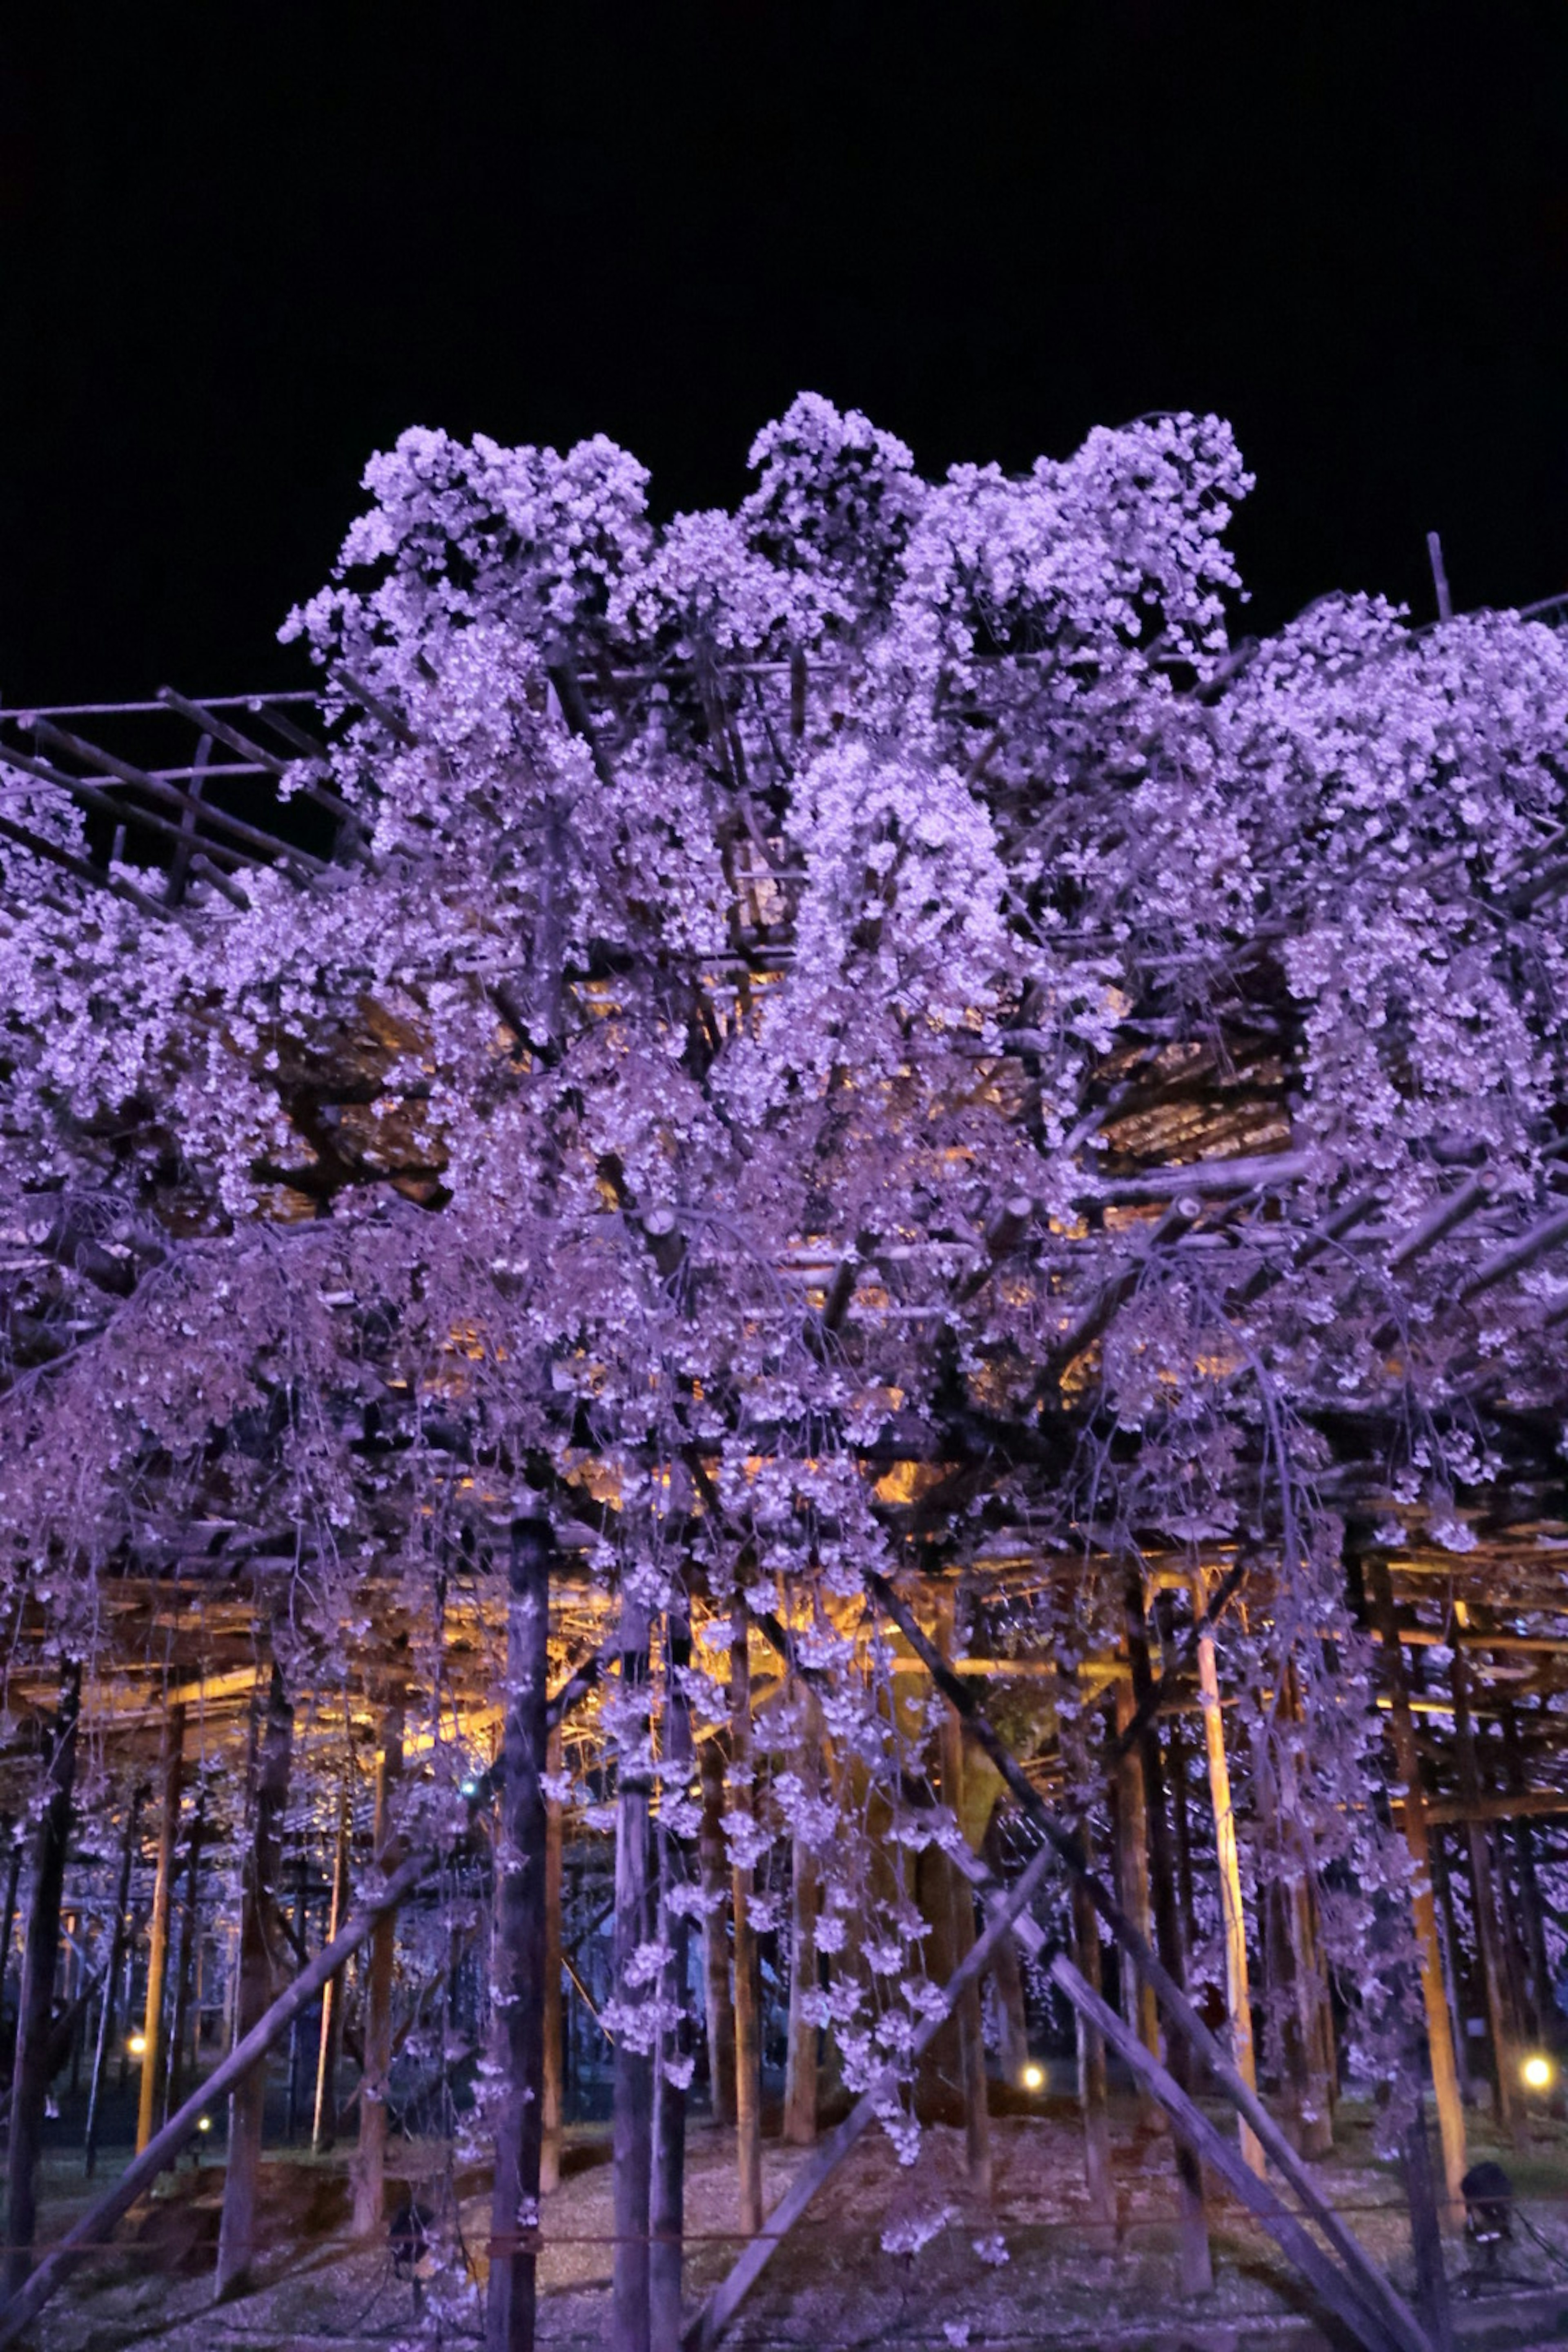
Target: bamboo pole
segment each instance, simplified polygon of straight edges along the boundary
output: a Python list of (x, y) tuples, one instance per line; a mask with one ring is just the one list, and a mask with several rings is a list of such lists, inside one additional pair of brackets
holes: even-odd
[[(393, 2053), (393, 1999), (395, 1956), (395, 1916), (388, 1912), (378, 1922), (371, 1938), (363, 2025), (357, 2145), (350, 2170), (353, 2196), (353, 2231), (364, 2238), (379, 2231), (384, 2219), (385, 2167), (388, 2129), (388, 2085)], [(388, 1707), (383, 1717), (376, 1765), (373, 1829), (373, 1856), (374, 1868), (386, 1872), (396, 1864), (394, 1803), (403, 1765), (404, 1717), (400, 1702)]]
[[(647, 1720), (648, 1623), (646, 1609), (624, 1594), (620, 1606), (620, 1716), (617, 1731), (614, 1940), (615, 1998), (625, 2002), (635, 1981), (634, 1961), (654, 1937), (649, 1867), (650, 1783), (643, 1755), (649, 1736)], [(623, 2032), (614, 2041), (612, 2142), (615, 2242), (612, 2258), (611, 2352), (648, 2352), (650, 2335), (649, 2225), (652, 2201), (653, 2066), (651, 2056)]]
[(510, 1537), (507, 1652), (508, 1706), (503, 1734), (492, 1966), (497, 2040), (502, 2063), (503, 2094), (495, 2147), (485, 2326), (485, 2352), (532, 2352), (536, 2306), (537, 2218), (542, 2137), (542, 1959), (545, 1930), (545, 1809), (541, 1780), (548, 1742), (547, 1696), (550, 1583), (555, 1542), (547, 1521), (515, 1521)]
[[(542, 2088), (541, 2192), (549, 2194), (558, 2188), (561, 2177), (563, 2101), (563, 1926), (562, 1919), (563, 1844), (562, 1807), (558, 1798), (546, 1798), (545, 1921), (542, 1974)], [(549, 1734), (547, 1772), (555, 1779), (563, 1769), (563, 1742), (558, 1724)]]
[[(686, 2009), (689, 1953), (689, 1921), (684, 1910), (668, 1906), (682, 1842), (668, 1826), (661, 1799), (658, 1839), (660, 1935), (669, 1955), (664, 1972), (663, 1997), (679, 2012), (679, 2022), (662, 2031), (655, 2087), (652, 2188), (649, 2219), (649, 2352), (679, 2352), (683, 2284), (686, 2108), (685, 2077), (690, 2065), (690, 2029)], [(679, 1677), (689, 1669), (691, 1647), (689, 1619), (683, 1604), (668, 1609), (665, 1622), (664, 1783), (666, 1795), (687, 1796), (693, 1763), (690, 1711)]]
[(700, 1751), (702, 1812), (700, 1837), (700, 1864), (703, 1894), (705, 2016), (712, 2119), (721, 2126), (733, 2126), (736, 2116), (735, 2014), (731, 1985), (731, 1959), (727, 1922), (730, 1889), (721, 1821), (724, 1800), (725, 1760), (717, 1739), (704, 1741)]
[[(816, 2138), (820, 2027), (805, 2013), (809, 1998), (817, 1991), (816, 1922), (820, 1900), (820, 1875), (811, 1842), (796, 1828), (792, 1845), (790, 1979), (783, 2137), (787, 2145), (810, 2146)], [(803, 1685), (799, 1777), (808, 1801), (817, 1799), (821, 1788), (823, 1728), (819, 1701), (809, 1685)]]
[(163, 2074), (165, 1992), (175, 1850), (178, 1836), (183, 1774), (185, 1709), (176, 1702), (165, 1714), (161, 1757), (161, 1798), (154, 1889), (149, 1926), (148, 1960), (135, 2152), (139, 2153), (148, 2145), (155, 2127)]
[[(341, 1970), (330, 1977), (323, 1988), (312, 2126), (312, 2148), (319, 2153), (331, 2148), (338, 2125), (336, 2085), (342, 2032), (344, 1980)], [(353, 1821), (353, 1755), (345, 1760), (334, 1853), (326, 1944), (330, 1946), (339, 1934), (348, 1908)]]
[(109, 2051), (111, 2045), (120, 1980), (130, 1939), (130, 1888), (139, 1817), (146, 1790), (140, 1786), (127, 1792), (125, 1830), (122, 1841), (108, 1960), (106, 1965), (92, 2068), (89, 2078), (89, 2101), (84, 2137), (84, 2173), (89, 2179), (96, 2167), (98, 2125), (102, 2087)]
[(52, 2004), (60, 1937), (60, 1904), (72, 1815), (81, 1684), (80, 1665), (67, 1666), (49, 1739), (44, 1779), (45, 1801), (38, 1826), (20, 1982), (6, 2169), (7, 2249), (5, 2272), (7, 2298), (16, 2296), (27, 2278), (37, 2223), (37, 2172), (48, 2088), (53, 2070)]
[[(1172, 1982), (1184, 1994), (1184, 1944), (1170, 1843), (1166, 1788), (1157, 1717), (1151, 1703), (1154, 1685), (1149, 1654), (1142, 1570), (1134, 1560), (1129, 1564), (1124, 1592), (1128, 1650), (1134, 1696), (1145, 1719), (1138, 1739), (1149, 1841), (1149, 1872), (1160, 1960)], [(1212, 2292), (1214, 2281), (1202, 2168), (1191, 2147), (1177, 2140), (1176, 2152), (1182, 2293), (1192, 2298)], [(1168, 2071), (1184, 2093), (1194, 2088), (1194, 2053), (1179, 2020), (1168, 2020)]]
[[(242, 1897), (235, 2028), (236, 2042), (244, 2042), (268, 2010), (273, 1995), (268, 1920), (275, 1895), (282, 1820), (287, 1801), (292, 1750), (293, 1717), (279, 1666), (274, 1660), (258, 1747), (253, 1825), (246, 1860)], [(266, 2069), (264, 2063), (237, 2082), (230, 2098), (227, 2159), (220, 2226), (215, 2291), (219, 2299), (243, 2287), (258, 2246), (258, 2195), (265, 2116)]]
[[(1509, 1994), (1510, 1989), (1488, 1826), (1475, 1818), (1465, 1824), (1477, 1941), (1494, 2071), (1494, 2111), (1499, 2129), (1519, 2149), (1524, 2146), (1523, 2118), (1514, 2075), (1517, 2037)], [(1455, 1731), (1461, 1796), (1472, 1804), (1480, 1794), (1474, 1730), (1470, 1711), (1468, 1670), (1461, 1649), (1454, 1648), (1450, 1682), (1455, 1711)]]
[(424, 1851), (411, 1859), (348, 1921), (337, 1938), (307, 1966), (120, 2177), (114, 2186), (68, 2228), (0, 2313), (0, 2352), (10, 2352), (80, 2260), (108, 2244), (110, 2232), (194, 2137), (210, 2106), (235, 2090), (263, 2061), (301, 2010), (309, 2006), (330, 1976), (358, 1950), (384, 1909), (396, 1907), (433, 1866), (434, 1856)]
[[(761, 2031), (759, 1961), (750, 1912), (753, 1872), (749, 1861), (736, 1863), (731, 1874), (733, 1926), (737, 2160), (740, 2228), (750, 2236), (762, 2227), (763, 2206), (761, 2132)], [(743, 1604), (737, 1604), (731, 1623), (731, 1801), (735, 1812), (743, 1818), (752, 1814), (752, 1746), (749, 1622)]]
[(1467, 2168), (1465, 2124), (1456, 2066), (1432, 1885), (1429, 1846), (1419, 1754), (1399, 1643), (1391, 1583), (1385, 1561), (1370, 1561), (1369, 1591), (1374, 1620), (1382, 1635), (1382, 1663), (1392, 1703), (1389, 1719), (1398, 1774), (1404, 1788), (1404, 1829), (1416, 1874), (1411, 1897), (1442, 2157), (1446, 2226), (1452, 2231), (1462, 2225), (1464, 2204), (1461, 2183)]
[[(976, 2197), (989, 2200), (993, 2186), (987, 2081), (978, 1976), (968, 1978), (954, 2005), (965, 2130), (965, 2166), (968, 2187)], [(974, 1907), (970, 1885), (950, 1855), (941, 1855), (950, 1917), (950, 1949), (954, 1970), (963, 1967), (974, 1942)], [(963, 1740), (961, 1721), (950, 1704), (944, 1704), (939, 1739), (942, 1801), (963, 1828)], [(953, 1603), (951, 1594), (944, 1593), (938, 1619), (938, 1648), (950, 1658), (954, 1643)]]
[[(1215, 1633), (1212, 1625), (1203, 1626), (1206, 1581), (1200, 1570), (1192, 1582), (1194, 1610), (1200, 1625), (1197, 1659), (1209, 1788), (1215, 1823), (1226, 1954), (1226, 2009), (1233, 2063), (1249, 2088), (1256, 2091), (1256, 2066), (1246, 1932), (1237, 1842), (1219, 1689)], [(1242, 2159), (1255, 2175), (1262, 2179), (1266, 2163), (1260, 2143), (1244, 2117), (1237, 2119)]]

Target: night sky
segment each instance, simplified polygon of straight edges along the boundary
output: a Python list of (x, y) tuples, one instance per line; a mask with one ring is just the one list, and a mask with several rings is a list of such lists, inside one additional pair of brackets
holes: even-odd
[(1121, 0), (872, 5), (371, 5), (350, 0), (129, 7), (14, 9), (0, 37), (0, 699), (12, 704), (304, 683), (302, 656), (273, 642), (287, 607), (319, 583), (354, 511), (364, 457), (411, 422), (559, 445), (603, 429), (651, 466), (658, 509), (734, 499), (752, 434), (804, 386), (859, 407), (910, 442), (922, 467), (1067, 454), (1089, 427), (1159, 408), (1213, 407), (1231, 416), (1259, 482), (1236, 538), (1264, 626), (1333, 585), (1383, 590), (1431, 612), (1425, 531), (1441, 530), (1457, 604), (1530, 602), (1568, 586), (1568, 11), (1559, 5), (1200, 7)]

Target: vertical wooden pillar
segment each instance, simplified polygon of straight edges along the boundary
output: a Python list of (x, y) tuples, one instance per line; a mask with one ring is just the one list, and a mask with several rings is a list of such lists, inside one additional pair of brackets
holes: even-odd
[[(563, 2104), (563, 2026), (562, 1906), (563, 1850), (563, 1814), (561, 1802), (552, 1796), (546, 1800), (545, 1916), (542, 1997), (542, 2094), (541, 2193), (553, 2192), (560, 2183)], [(563, 1770), (563, 1745), (559, 1726), (549, 1737), (546, 1769), (552, 1779)]]
[[(321, 2020), (312, 2129), (312, 2148), (321, 2153), (332, 2147), (338, 2128), (337, 2078), (342, 2040), (342, 2021), (344, 1993), (344, 1971), (341, 1969), (324, 1987)], [(353, 1823), (353, 1756), (345, 1763), (335, 1844), (326, 1938), (328, 1945), (335, 1939), (348, 1912)]]
[(23, 1829), (7, 1818), (5, 1826), (10, 1841), (5, 1884), (5, 1887), (3, 1906), (3, 1930), (0, 1934), (0, 2015), (4, 2014), (16, 1916), (18, 1886), (23, 1860), (25, 1841)]
[[(1146, 1717), (1138, 1743), (1149, 1834), (1148, 1861), (1159, 1958), (1178, 1989), (1185, 1989), (1185, 1954), (1169, 1832), (1166, 1790), (1158, 1724), (1152, 1709), (1153, 1680), (1148, 1648), (1142, 1569), (1134, 1562), (1130, 1567), (1125, 1591), (1128, 1649), (1134, 1702)], [(1182, 2293), (1190, 2297), (1212, 2292), (1213, 2273), (1201, 2165), (1193, 2151), (1178, 2139), (1175, 2149), (1178, 2196)], [(1194, 2086), (1194, 2063), (1185, 2034), (1173, 2026), (1168, 2037), (1167, 2067), (1178, 2085), (1190, 2093)]]
[[(272, 2000), (269, 1916), (275, 1900), (282, 1823), (288, 1801), (294, 1720), (280, 1669), (275, 1660), (270, 1672), (265, 1714), (257, 1749), (251, 1836), (244, 1864), (235, 2007), (235, 2038), (241, 2041), (259, 2021)], [(263, 2058), (230, 2096), (227, 2157), (215, 2289), (220, 2298), (243, 2287), (258, 2248), (258, 2206), (268, 2066)]]
[[(1539, 2040), (1551, 2033), (1554, 2021), (1553, 1987), (1545, 1942), (1543, 1906), (1537, 1869), (1533, 1826), (1522, 1815), (1513, 1823), (1513, 1842), (1517, 1860), (1522, 1933), (1529, 1970), (1534, 2033)], [(1502, 1739), (1508, 1785), (1514, 1793), (1521, 1793), (1527, 1784), (1515, 1707), (1506, 1703), (1502, 1714)]]
[[(1237, 1843), (1218, 1678), (1215, 1631), (1211, 1625), (1198, 1633), (1197, 1659), (1209, 1788), (1215, 1824), (1226, 1955), (1226, 2005), (1232, 2060), (1248, 2088), (1256, 2091), (1257, 2082), (1247, 1955)], [(1261, 2178), (1266, 2168), (1262, 2148), (1245, 2119), (1237, 2119), (1241, 2153), (1249, 2168)], [(1194, 1580), (1192, 1593), (1194, 1618), (1201, 1622), (1207, 1601), (1206, 1582), (1201, 1572)]]
[(1510, 1983), (1487, 1826), (1479, 1817), (1480, 1784), (1469, 1698), (1469, 1675), (1463, 1650), (1456, 1639), (1450, 1675), (1460, 1797), (1469, 1812), (1465, 1828), (1470, 1871), (1478, 1948), (1494, 2068), (1494, 2110), (1500, 2130), (1518, 2147), (1523, 2146), (1523, 2118), (1516, 2079), (1517, 2037), (1509, 1993)]
[[(647, 1757), (649, 1730), (647, 1719), (648, 1622), (645, 1608), (623, 1595), (620, 1614), (613, 1997), (630, 2006), (634, 1990), (633, 1960), (640, 1949), (654, 1940), (649, 1866), (650, 1788)], [(653, 2058), (623, 2029), (615, 2037), (613, 2065), (614, 2243), (612, 2264), (611, 2352), (650, 2352), (649, 2228), (652, 2199)]]
[(80, 1667), (74, 1664), (67, 1668), (47, 1751), (44, 1781), (45, 1801), (37, 1835), (34, 1872), (23, 1953), (7, 2147), (5, 2287), (7, 2297), (18, 2292), (29, 2273), (37, 2226), (37, 2170), (51, 2072), (52, 2006), (60, 1938), (60, 1904), (71, 1824), (80, 1698)]
[(127, 1791), (126, 1812), (110, 1943), (89, 2094), (89, 2104), (84, 2139), (84, 2171), (89, 2179), (95, 2171), (100, 2106), (109, 2050), (112, 2044), (120, 1982), (130, 1938), (130, 1887), (141, 1809), (147, 1790), (140, 1787)]
[[(808, 2146), (816, 2137), (817, 2121), (820, 2028), (805, 2014), (806, 2002), (819, 1990), (816, 1932), (821, 1893), (819, 1870), (810, 1843), (796, 1831), (792, 1848), (792, 1906), (789, 2000), (783, 2137), (787, 2145)], [(816, 1800), (821, 1788), (823, 1728), (820, 1704), (809, 1686), (803, 1691), (799, 1777), (808, 1800)]]
[(1419, 1753), (1404, 1668), (1387, 1563), (1377, 1558), (1370, 1563), (1369, 1593), (1381, 1643), (1383, 1673), (1391, 1703), (1390, 1725), (1398, 1778), (1404, 1789), (1404, 1831), (1416, 1872), (1412, 1904), (1429, 2054), (1441, 2143), (1445, 2221), (1451, 2230), (1461, 2225), (1464, 2209), (1461, 2183), (1467, 2166), (1465, 2125), (1458, 2087), (1432, 1886), (1428, 1833)]
[(137, 2154), (146, 2147), (157, 2126), (163, 2080), (165, 1995), (174, 1874), (180, 1819), (185, 1713), (183, 1704), (170, 1705), (164, 1717), (161, 1757), (160, 1810), (154, 1890), (149, 1928), (147, 1978), (136, 2138)]
[(685, 1910), (669, 1907), (668, 1896), (678, 1882), (677, 1864), (683, 1843), (668, 1825), (667, 1805), (689, 1797), (693, 1758), (689, 1706), (679, 1679), (689, 1667), (690, 1636), (685, 1603), (669, 1608), (665, 1622), (664, 1779), (658, 1832), (658, 1872), (661, 1937), (669, 1953), (662, 1988), (665, 2000), (679, 2011), (678, 2022), (662, 2030), (655, 2095), (653, 2181), (650, 2206), (649, 2302), (649, 2352), (679, 2352), (682, 2315), (686, 2106), (685, 2075), (689, 2072), (691, 2038), (687, 2009), (690, 1927)]
[(1429, 1862), (1433, 1880), (1442, 1965), (1448, 2004), (1458, 2092), (1464, 2105), (1473, 2105), (1476, 2092), (1469, 2074), (1465, 2020), (1468, 2012), (1463, 1954), (1458, 1937), (1447, 1833), (1434, 1823), (1428, 1829)]
[(186, 2051), (192, 2026), (198, 1971), (200, 1861), (205, 1833), (205, 1789), (198, 1790), (187, 1840), (184, 1896), (181, 1906), (168, 2057), (162, 2112), (164, 2120), (181, 2105), (187, 2062), (194, 2070), (200, 2056), (193, 2042)]
[[(761, 2017), (759, 1963), (755, 1934), (750, 1920), (754, 1866), (748, 1861), (737, 1864), (731, 1872), (734, 1969), (736, 2125), (740, 2229), (752, 2236), (762, 2228), (763, 2215), (761, 2130)], [(730, 1796), (732, 1809), (741, 1815), (752, 1813), (752, 1751), (748, 1620), (743, 1605), (737, 1604), (731, 1622), (731, 1743)]]
[[(987, 2080), (979, 1986), (976, 1979), (966, 1986), (955, 2006), (961, 2078), (965, 2124), (965, 2168), (969, 2189), (978, 2197), (988, 2199), (993, 2191)], [(970, 1884), (954, 1860), (943, 1855), (951, 1918), (950, 1960), (954, 1970), (966, 1960), (975, 1940), (973, 1900)], [(953, 1706), (944, 1703), (941, 1729), (940, 1754), (942, 1800), (962, 1826), (963, 1763), (962, 1726)], [(946, 1658), (952, 1656), (954, 1636), (953, 1603), (951, 1595), (944, 1595), (937, 1629), (937, 1647)]]
[[(1101, 2229), (1114, 2229), (1117, 2215), (1108, 2114), (1108, 2070), (1103, 2035), (1088, 2019), (1079, 2015), (1077, 2039), (1078, 2084), (1084, 2129), (1086, 2185), (1090, 2219)], [(1075, 1873), (1071, 1889), (1075, 1966), (1092, 1991), (1100, 1991), (1101, 1957), (1099, 1917), (1082, 1878)], [(1087, 1822), (1079, 1826), (1079, 1841), (1091, 1868), (1094, 1861)]]
[[(1144, 1784), (1139, 1750), (1135, 1746), (1123, 1748), (1115, 1767), (1115, 1879), (1119, 1902), (1146, 1943), (1153, 1944), (1148, 1864), (1148, 1834)], [(1161, 2056), (1158, 2009), (1153, 1991), (1123, 1958), (1121, 1969), (1121, 2005), (1128, 2024), (1152, 2056)], [(1119, 1737), (1128, 1728), (1135, 1709), (1131, 1676), (1118, 1675), (1115, 1685), (1115, 1726)], [(1159, 2115), (1152, 2102), (1140, 2094), (1140, 2116), (1153, 2122)]]
[(710, 1738), (702, 1743), (700, 1752), (702, 1812), (700, 1838), (700, 1864), (704, 1901), (704, 1946), (705, 2017), (712, 2119), (721, 2126), (733, 2126), (736, 2118), (735, 2016), (731, 1986), (731, 1960), (728, 1924), (729, 1874), (721, 1822), (724, 1801), (725, 1765), (719, 1741)]
[[(386, 1911), (377, 1920), (369, 1942), (357, 2146), (350, 2169), (353, 2196), (353, 2230), (357, 2237), (378, 2231), (384, 2220), (385, 2160), (388, 2133), (387, 2094), (392, 2058), (393, 2005), (396, 1925), (395, 1915)], [(396, 1866), (397, 1855), (393, 1811), (403, 1762), (403, 1712), (399, 1702), (389, 1707), (383, 1718), (375, 1772), (373, 1846), (374, 1868), (384, 1875)]]
[(545, 1806), (541, 1777), (545, 1763), (550, 1579), (554, 1540), (547, 1521), (517, 1520), (511, 1528), (507, 1658), (507, 1709), (502, 1740), (492, 1959), (495, 2036), (504, 2083), (496, 2137), (485, 2335), (486, 2352), (533, 2352), (536, 2305), (537, 2222), (541, 2158), (543, 2009), (542, 1963), (545, 1932)]

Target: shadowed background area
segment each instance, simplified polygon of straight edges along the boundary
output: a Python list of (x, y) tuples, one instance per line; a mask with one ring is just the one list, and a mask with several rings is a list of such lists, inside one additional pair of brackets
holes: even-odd
[(650, 465), (659, 509), (734, 499), (752, 433), (806, 385), (908, 438), (923, 467), (1066, 454), (1092, 425), (1168, 406), (1229, 415), (1259, 481), (1236, 537), (1264, 626), (1331, 585), (1376, 589), (1430, 609), (1424, 533), (1441, 530), (1457, 604), (1536, 600), (1568, 585), (1568, 416), (1563, 394), (1568, 234), (1568, 17), (1533, 6), (1493, 5), (1457, 37), (1415, 8), (1269, 10), (1248, 25), (1220, 12), (1128, 0), (1093, 6), (520, 8), (277, 5), (222, 9), (68, 7), (0, 34), (0, 698), (9, 703), (142, 693), (172, 676), (200, 692), (304, 681), (302, 656), (273, 643), (288, 606), (321, 582), (353, 512), (364, 457), (411, 422), (561, 444), (602, 429)]

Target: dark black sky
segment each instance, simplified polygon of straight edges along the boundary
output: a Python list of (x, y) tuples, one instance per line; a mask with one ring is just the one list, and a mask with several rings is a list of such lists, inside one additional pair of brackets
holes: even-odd
[(12, 11), (0, 45), (0, 697), (8, 703), (283, 683), (296, 669), (272, 635), (289, 604), (320, 583), (353, 512), (364, 457), (410, 422), (560, 443), (602, 428), (651, 465), (661, 508), (733, 499), (752, 432), (804, 385), (859, 406), (910, 441), (928, 470), (970, 457), (1016, 467), (1151, 407), (1212, 406), (1232, 416), (1260, 483), (1237, 539), (1266, 624), (1331, 584), (1379, 588), (1430, 607), (1423, 534), (1441, 529), (1458, 602), (1532, 601), (1568, 584), (1568, 13), (1560, 5), (1185, 6), (1152, 0), (948, 0), (942, 7), (679, 3), (395, 6), (391, 0), (226, 0), (220, 7), (59, 5)]

